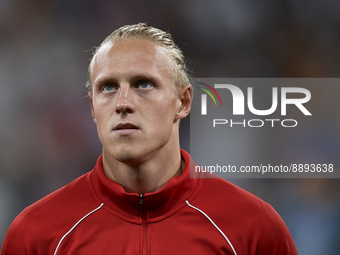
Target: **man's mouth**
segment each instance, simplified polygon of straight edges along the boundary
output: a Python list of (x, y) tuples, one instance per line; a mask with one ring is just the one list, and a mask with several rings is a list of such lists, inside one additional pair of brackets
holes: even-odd
[(118, 124), (114, 129), (114, 132), (119, 134), (122, 135), (130, 135), (138, 131), (139, 129), (138, 127), (130, 123), (120, 123), (122, 124)]

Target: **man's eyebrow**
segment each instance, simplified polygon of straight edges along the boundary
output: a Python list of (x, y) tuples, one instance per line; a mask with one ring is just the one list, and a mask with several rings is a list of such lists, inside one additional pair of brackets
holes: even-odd
[(143, 74), (138, 74), (134, 76), (134, 79), (139, 80), (144, 80), (142, 79), (149, 80), (157, 80), (161, 77), (158, 77), (157, 75), (150, 73), (151, 74), (147, 73), (141, 73)]
[(114, 78), (113, 80), (112, 77), (104, 75), (101, 75), (95, 79), (93, 83), (94, 86), (103, 84), (109, 82), (114, 82)]

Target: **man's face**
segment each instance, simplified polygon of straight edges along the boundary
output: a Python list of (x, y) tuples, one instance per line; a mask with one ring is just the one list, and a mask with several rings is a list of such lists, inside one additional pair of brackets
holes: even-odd
[(97, 125), (98, 134), (103, 147), (103, 155), (110, 155), (117, 160), (123, 162), (140, 162), (155, 154), (153, 153), (178, 143), (178, 120), (184, 117), (178, 115), (181, 104), (181, 93), (176, 93), (173, 87), (173, 80), (167, 70), (167, 59), (160, 48), (150, 41), (137, 39), (109, 42), (98, 51), (93, 61), (91, 76), (92, 91), (89, 95), (91, 99), (92, 114)]

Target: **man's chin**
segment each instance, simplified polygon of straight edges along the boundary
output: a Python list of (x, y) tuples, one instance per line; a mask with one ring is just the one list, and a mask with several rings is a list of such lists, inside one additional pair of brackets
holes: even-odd
[(119, 146), (115, 146), (110, 148), (104, 147), (103, 152), (104, 156), (105, 154), (109, 157), (119, 162), (132, 166), (137, 166), (141, 164), (144, 162), (148, 161), (154, 157), (154, 152), (158, 151), (159, 147), (160, 146), (138, 146), (135, 144), (128, 144), (124, 143), (126, 144), (120, 144)]

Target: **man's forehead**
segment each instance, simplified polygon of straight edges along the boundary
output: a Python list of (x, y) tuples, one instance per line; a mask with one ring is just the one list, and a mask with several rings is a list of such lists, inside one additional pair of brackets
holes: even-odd
[(115, 39), (117, 40), (110, 41), (101, 46), (94, 57), (90, 71), (92, 78), (96, 80), (101, 76), (110, 76), (111, 73), (118, 72), (123, 72), (127, 74), (130, 72), (136, 72), (136, 75), (143, 76), (152, 76), (156, 73), (165, 75), (168, 74), (168, 67), (167, 63), (168, 59), (163, 48), (150, 41), (141, 39), (127, 39), (129, 40)]

